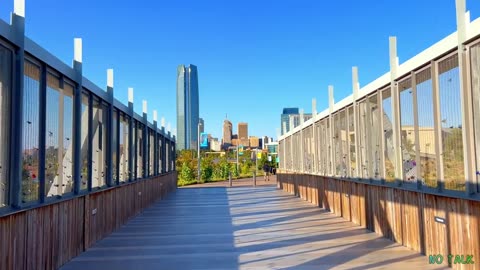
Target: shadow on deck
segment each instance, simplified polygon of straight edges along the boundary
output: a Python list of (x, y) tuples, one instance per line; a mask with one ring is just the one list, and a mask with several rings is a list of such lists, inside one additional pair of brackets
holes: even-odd
[(410, 250), (325, 211), (271, 186), (241, 187), (230, 189), (224, 187), (200, 188), (182, 188), (171, 194), (164, 200), (158, 202), (140, 215), (63, 267), (64, 270), (79, 269), (283, 269), (367, 269), (378, 268), (399, 269), (429, 269), (428, 258)]

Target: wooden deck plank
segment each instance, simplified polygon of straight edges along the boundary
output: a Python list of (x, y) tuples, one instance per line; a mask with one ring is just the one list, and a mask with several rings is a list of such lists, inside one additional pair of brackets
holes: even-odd
[(64, 266), (63, 270), (80, 269), (288, 269), (378, 269), (382, 268), (395, 269), (433, 269), (428, 263), (428, 258), (356, 225), (351, 222), (277, 189), (273, 186), (265, 186), (228, 188), (224, 187), (202, 188), (181, 188), (155, 204), (104, 239), (98, 242), (85, 252)]

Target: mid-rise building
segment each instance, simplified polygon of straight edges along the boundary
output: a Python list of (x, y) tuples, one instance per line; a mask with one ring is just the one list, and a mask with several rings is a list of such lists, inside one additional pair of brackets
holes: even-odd
[(241, 123), (238, 123), (238, 138), (242, 140), (248, 139), (248, 123), (243, 122), (239, 122)]
[(176, 146), (178, 150), (189, 149), (196, 149), (198, 142), (199, 105), (199, 99), (198, 78), (197, 67), (193, 65), (187, 67), (184, 65), (179, 65), (177, 69), (177, 122), (177, 139)]
[(250, 136), (249, 139), (249, 147), (252, 148), (259, 148), (259, 138), (254, 136)]
[(210, 141), (210, 149), (211, 151), (215, 151), (217, 152), (221, 151), (221, 145), (220, 141), (216, 138), (212, 138)]

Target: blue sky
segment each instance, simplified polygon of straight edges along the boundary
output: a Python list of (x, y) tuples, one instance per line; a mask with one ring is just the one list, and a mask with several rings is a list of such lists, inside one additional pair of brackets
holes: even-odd
[[(26, 34), (69, 65), (73, 56), (73, 37), (83, 37), (84, 75), (103, 88), (106, 84), (106, 68), (115, 68), (115, 97), (125, 103), (127, 99), (127, 87), (134, 87), (136, 111), (141, 111), (141, 100), (148, 100), (149, 113), (155, 108), (174, 128), (176, 123), (175, 98), (177, 64), (191, 64), (198, 65), (200, 94), (200, 114), (205, 120), (206, 130), (219, 138), (225, 113), (234, 124), (234, 133), (238, 122), (249, 122), (249, 135), (275, 137), (280, 124), (280, 115), (283, 107), (299, 107), (311, 112), (311, 98), (317, 98), (317, 111), (327, 108), (327, 85), (335, 85), (335, 101), (340, 100), (351, 93), (351, 66), (358, 65), (361, 87), (388, 71), (388, 36), (397, 35), (400, 64), (455, 30), (455, 0), (429, 1), (406, 0), (402, 1), (320, 1), (316, 0), (254, 1), (189, 0), (177, 1), (100, 1), (86, 0), (82, 1), (26, 0)], [(0, 7), (0, 17), (8, 22), (13, 0), (5, 0)], [(466, 0), (473, 20), (480, 15), (480, 1)]]

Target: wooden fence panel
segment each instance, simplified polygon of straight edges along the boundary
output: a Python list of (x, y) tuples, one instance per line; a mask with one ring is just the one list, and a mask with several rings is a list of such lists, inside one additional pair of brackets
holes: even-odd
[(344, 218), (350, 221), (352, 221), (351, 210), (350, 212), (351, 204), (350, 206), (351, 192), (351, 184), (347, 182), (343, 181), (339, 182), (342, 186), (341, 199), (342, 197), (342, 214)]
[[(162, 193), (170, 192), (176, 188), (176, 173), (170, 174), (120, 186), (115, 188), (97, 192), (47, 205), (29, 209), (0, 218), (0, 269), (26, 270), (31, 269), (57, 269), (126, 222), (130, 218), (155, 201), (163, 197)], [(141, 197), (137, 193), (141, 191)]]

